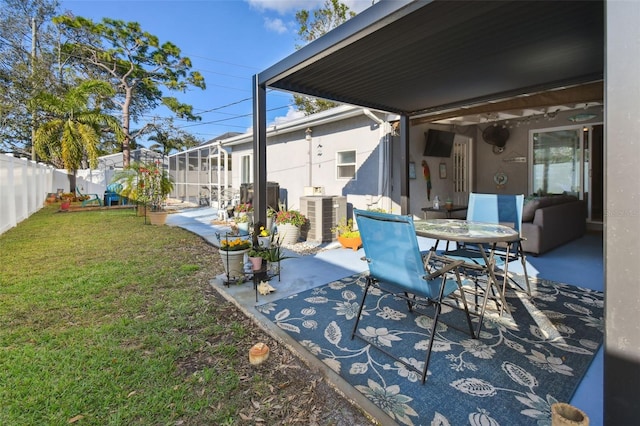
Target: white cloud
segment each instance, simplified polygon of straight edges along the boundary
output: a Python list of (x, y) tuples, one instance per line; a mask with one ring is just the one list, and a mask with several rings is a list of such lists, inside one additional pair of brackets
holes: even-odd
[(279, 125), (277, 124), (282, 124), (293, 120), (304, 117), (304, 113), (300, 111), (295, 110), (292, 106), (290, 106), (287, 111), (287, 112), (286, 116), (275, 117), (273, 123), (271, 124)]
[(286, 26), (282, 20), (278, 18), (273, 19), (266, 17), (264, 19), (264, 25), (267, 30), (275, 32), (279, 34), (282, 34), (287, 32), (288, 31)]
[(268, 10), (275, 11), (283, 15), (290, 12), (294, 12), (303, 9), (313, 9), (323, 4), (325, 0), (246, 0), (251, 6), (259, 10), (264, 11)]
[[(246, 0), (250, 5), (252, 7), (258, 10), (265, 11), (269, 10), (277, 12), (282, 15), (304, 9), (311, 10), (324, 6), (325, 0)], [(359, 13), (372, 5), (372, 0), (341, 0), (342, 3), (349, 7), (352, 12)]]

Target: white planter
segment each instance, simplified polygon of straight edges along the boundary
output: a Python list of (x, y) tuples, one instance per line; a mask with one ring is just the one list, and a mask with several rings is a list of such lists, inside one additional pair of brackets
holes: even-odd
[(270, 248), (271, 237), (269, 236), (259, 236), (257, 237), (259, 245), (259, 246), (263, 248)]
[(226, 273), (228, 274), (229, 278), (235, 278), (242, 277), (244, 274), (245, 254), (249, 251), (248, 247), (247, 249), (235, 251), (229, 251), (219, 250), (220, 256)]
[(297, 243), (300, 236), (300, 228), (294, 225), (288, 224), (277, 224), (277, 229), (279, 240), (282, 244), (293, 244)]

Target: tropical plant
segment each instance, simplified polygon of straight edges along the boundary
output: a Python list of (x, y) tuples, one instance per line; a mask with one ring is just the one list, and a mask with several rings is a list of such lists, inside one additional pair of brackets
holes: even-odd
[(306, 222), (306, 218), (303, 214), (296, 210), (280, 210), (275, 217), (275, 221), (276, 225), (289, 224), (299, 227), (303, 226)]
[(182, 56), (179, 48), (171, 42), (160, 43), (158, 37), (142, 30), (139, 23), (104, 18), (98, 23), (86, 18), (63, 15), (53, 19), (67, 41), (61, 47), (65, 59), (92, 75), (100, 76), (113, 87), (117, 89), (118, 97), (113, 99), (113, 105), (119, 107), (121, 111), (124, 136), (122, 141), (123, 163), (126, 168), (130, 165), (130, 151), (131, 143), (135, 138), (148, 130), (151, 125), (146, 126), (134, 133), (130, 127), (130, 120), (139, 118), (145, 112), (162, 104), (171, 110), (178, 118), (196, 120), (201, 118), (193, 114), (191, 105), (180, 103), (176, 98), (163, 95), (162, 87), (172, 91), (183, 92), (190, 86), (205, 89), (205, 80), (199, 72), (191, 71), (191, 59)]
[(88, 157), (91, 168), (97, 168), (98, 150), (102, 130), (108, 128), (121, 138), (125, 136), (116, 118), (102, 112), (100, 106), (103, 101), (114, 94), (113, 90), (107, 83), (94, 80), (81, 82), (78, 86), (69, 89), (64, 95), (60, 96), (50, 93), (41, 93), (33, 99), (33, 103), (45, 112), (43, 122), (38, 128), (35, 134), (35, 149), (39, 156), (57, 166), (62, 166), (73, 173), (81, 167), (82, 159)]
[(149, 206), (152, 211), (161, 211), (168, 195), (173, 188), (173, 183), (171, 177), (162, 165), (161, 161), (157, 160), (149, 163), (139, 162), (135, 162), (123, 170), (118, 172), (114, 175), (113, 182), (117, 182), (121, 184), (122, 188), (119, 194), (132, 200), (139, 204)]

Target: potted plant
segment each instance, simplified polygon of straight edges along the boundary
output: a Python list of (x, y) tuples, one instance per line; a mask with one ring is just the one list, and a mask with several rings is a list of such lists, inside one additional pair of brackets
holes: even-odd
[(218, 234), (218, 238), (220, 243), (219, 253), (226, 273), (229, 278), (236, 278), (244, 276), (244, 257), (246, 253), (248, 253), (251, 247), (251, 243), (248, 239), (241, 237), (227, 236), (221, 239)]
[(270, 233), (273, 229), (273, 225), (277, 211), (273, 208), (269, 206), (267, 209), (267, 221), (266, 228)]
[(362, 242), (359, 231), (353, 228), (353, 219), (348, 219), (348, 221), (344, 218), (339, 221), (337, 225), (330, 230), (336, 234), (337, 238), (341, 245), (345, 248), (352, 248), (355, 252), (362, 244)]
[(273, 237), (273, 235), (268, 228), (261, 226), (258, 233), (257, 238), (258, 245), (263, 248), (270, 248)]
[(244, 214), (245, 215), (235, 217), (234, 221), (240, 231), (244, 231), (245, 234), (248, 234), (249, 228), (249, 219), (250, 219), (248, 215)]
[(267, 263), (267, 270), (270, 275), (279, 275), (280, 271), (280, 261), (291, 257), (283, 255), (281, 249), (280, 245), (280, 241), (276, 240), (272, 238), (270, 247), (262, 251), (263, 258)]
[[(249, 203), (241, 203), (237, 205), (236, 205), (234, 209), (234, 215), (237, 219), (238, 218), (246, 216), (251, 216), (253, 215), (253, 206)], [(250, 217), (249, 223), (250, 222), (252, 221), (252, 217)]]
[(263, 258), (266, 257), (266, 249), (259, 247), (254, 246), (249, 250), (247, 254), (250, 262), (251, 262), (253, 271), (259, 271), (262, 267)]
[(167, 212), (164, 209), (164, 204), (168, 195), (173, 188), (173, 183), (170, 176), (163, 166), (161, 160), (157, 160), (153, 162), (134, 162), (127, 168), (115, 174), (113, 180), (123, 186), (120, 189), (119, 195), (134, 201), (148, 211), (151, 224), (165, 224)]
[(70, 207), (71, 202), (75, 200), (75, 195), (72, 193), (62, 193), (60, 196), (61, 201), (61, 205), (60, 209), (63, 211), (68, 211)]
[(306, 218), (303, 214), (296, 210), (281, 210), (276, 213), (275, 222), (281, 243), (286, 244), (295, 244), (298, 240), (300, 236), (300, 228), (306, 224)]

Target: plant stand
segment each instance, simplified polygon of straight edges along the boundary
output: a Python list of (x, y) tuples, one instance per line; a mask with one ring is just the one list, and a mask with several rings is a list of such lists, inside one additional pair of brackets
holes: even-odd
[(255, 294), (255, 299), (257, 303), (259, 295), (258, 286), (261, 281), (270, 281), (273, 277), (278, 276), (278, 280), (280, 283), (280, 261), (277, 262), (278, 266), (277, 273), (270, 271), (269, 264), (271, 262), (263, 261), (260, 270), (253, 270), (253, 282)]

